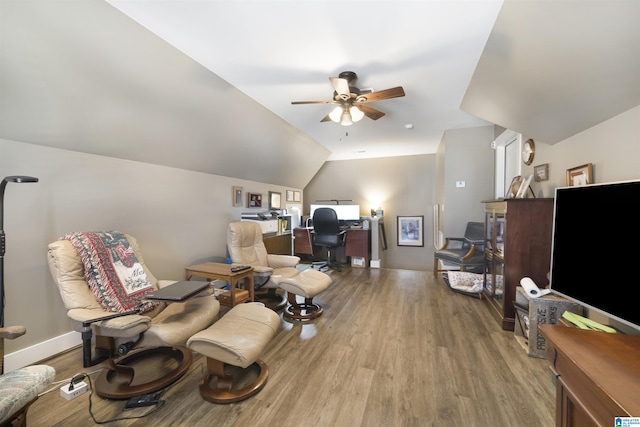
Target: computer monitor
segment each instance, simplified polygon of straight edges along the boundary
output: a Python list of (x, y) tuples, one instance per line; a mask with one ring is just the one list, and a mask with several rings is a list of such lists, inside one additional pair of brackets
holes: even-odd
[(360, 205), (332, 205), (310, 204), (310, 218), (313, 218), (313, 215), (316, 209), (321, 208), (329, 208), (333, 209), (336, 213), (340, 222), (345, 223), (351, 223), (356, 222), (360, 220)]

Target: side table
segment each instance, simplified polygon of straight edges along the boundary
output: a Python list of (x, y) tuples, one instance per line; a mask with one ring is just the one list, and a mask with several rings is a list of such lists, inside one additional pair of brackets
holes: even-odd
[[(212, 262), (207, 262), (186, 267), (186, 280), (190, 280), (191, 277), (196, 276), (212, 280), (223, 280), (229, 283), (231, 287), (228, 298), (219, 298), (220, 304), (232, 307), (240, 303), (247, 301), (254, 301), (254, 272), (252, 267), (236, 272), (231, 271), (232, 265), (228, 264)], [(240, 290), (238, 286), (243, 280), (248, 280), (247, 288), (248, 292), (248, 296), (242, 296), (238, 294)], [(224, 292), (221, 296), (225, 295)]]

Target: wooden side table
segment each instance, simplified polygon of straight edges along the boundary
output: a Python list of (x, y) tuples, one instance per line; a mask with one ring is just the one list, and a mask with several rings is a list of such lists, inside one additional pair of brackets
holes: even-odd
[[(254, 272), (252, 267), (236, 272), (231, 271), (232, 265), (228, 264), (211, 262), (207, 262), (186, 267), (186, 280), (190, 280), (191, 277), (196, 276), (212, 280), (223, 280), (229, 283), (231, 288), (229, 292), (228, 298), (218, 298), (221, 304), (233, 307), (238, 304), (247, 301), (254, 301)], [(247, 288), (248, 292), (247, 296), (239, 295), (241, 290), (238, 286), (243, 280), (248, 280)]]

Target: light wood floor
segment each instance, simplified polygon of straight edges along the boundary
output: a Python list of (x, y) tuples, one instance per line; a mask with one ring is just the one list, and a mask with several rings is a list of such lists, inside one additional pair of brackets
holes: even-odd
[[(341, 273), (331, 272), (334, 284), (317, 299), (326, 308), (323, 316), (308, 324), (282, 322), (282, 328), (261, 356), (270, 369), (270, 378), (265, 388), (253, 398), (232, 405), (215, 405), (202, 400), (198, 392), (203, 370), (203, 358), (197, 354), (187, 375), (164, 391), (164, 405), (145, 418), (112, 422), (112, 426), (342, 426), (420, 426), (541, 427), (554, 425), (555, 395), (547, 360), (529, 357), (510, 332), (502, 331), (481, 300), (451, 292), (441, 280), (434, 280), (430, 271), (423, 272), (402, 270), (345, 268)], [(89, 393), (67, 402), (60, 396), (57, 385), (55, 391), (42, 396), (30, 407), (28, 426), (60, 426), (69, 427), (94, 425), (90, 412)], [(139, 415), (150, 409), (123, 412), (124, 401), (103, 400), (93, 393), (91, 410), (98, 422), (120, 417)], [(81, 352), (77, 349), (45, 361), (57, 370), (56, 380), (63, 380), (83, 371)]]

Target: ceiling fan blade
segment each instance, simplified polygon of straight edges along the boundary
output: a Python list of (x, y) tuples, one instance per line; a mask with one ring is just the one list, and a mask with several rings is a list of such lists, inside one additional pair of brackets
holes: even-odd
[[(392, 88), (363, 94), (358, 97), (359, 102), (371, 102), (376, 101), (393, 98), (401, 97), (405, 96), (405, 92), (401, 86)], [(364, 101), (360, 101), (363, 97)]]
[(322, 122), (326, 122), (331, 121), (331, 119), (329, 115), (325, 116), (321, 121)]
[(350, 93), (349, 82), (345, 79), (343, 78), (329, 77), (331, 83), (338, 95), (346, 95), (348, 99), (349, 96), (350, 98)]
[(335, 101), (294, 101), (290, 103), (294, 104), (292, 105), (307, 104), (334, 104), (337, 102)]
[(373, 120), (377, 120), (385, 115), (385, 113), (365, 105), (358, 105), (358, 107), (365, 115), (366, 116)]

